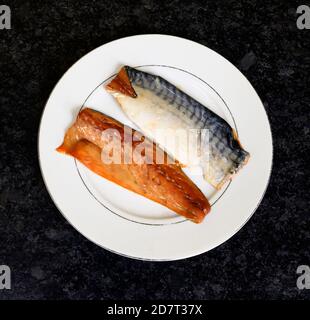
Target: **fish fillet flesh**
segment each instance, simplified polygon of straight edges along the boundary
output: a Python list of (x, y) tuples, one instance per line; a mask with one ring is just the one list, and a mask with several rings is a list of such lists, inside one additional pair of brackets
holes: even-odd
[[(106, 87), (107, 91), (113, 95), (129, 118), (146, 136), (155, 141), (171, 156), (185, 166), (197, 165), (201, 167), (205, 179), (216, 188), (220, 189), (228, 180), (232, 178), (249, 159), (250, 154), (242, 148), (236, 133), (225, 120), (161, 77), (132, 68), (125, 65)], [(174, 135), (178, 137), (178, 147), (166, 138)], [(197, 139), (195, 153), (191, 152), (190, 148)], [(185, 131), (189, 133), (193, 131), (194, 135), (186, 134), (180, 134)]]
[(200, 223), (210, 210), (210, 205), (207, 199), (199, 189), (185, 174), (178, 163), (171, 163), (167, 160), (169, 156), (165, 153), (165, 162), (161, 164), (151, 163), (126, 163), (122, 161), (119, 163), (107, 163), (102, 160), (102, 151), (108, 141), (102, 138), (102, 134), (107, 128), (119, 131), (119, 139), (109, 141), (116, 144), (121, 143), (121, 158), (124, 159), (126, 144), (131, 143), (133, 148), (137, 147), (142, 141), (151, 146), (153, 154), (158, 150), (158, 146), (141, 135), (141, 141), (133, 141), (129, 142), (125, 138), (125, 129), (130, 127), (125, 126), (116, 120), (92, 109), (86, 108), (79, 113), (75, 122), (66, 132), (63, 143), (55, 150), (73, 156), (91, 170), (97, 174), (127, 189), (163, 205), (177, 213), (191, 220), (196, 223)]

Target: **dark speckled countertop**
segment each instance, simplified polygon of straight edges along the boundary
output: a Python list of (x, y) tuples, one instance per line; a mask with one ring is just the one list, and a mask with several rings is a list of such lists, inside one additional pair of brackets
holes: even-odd
[[(0, 30), (0, 136), (0, 264), (10, 265), (12, 272), (12, 290), (0, 290), (0, 299), (121, 299), (246, 299), (310, 299), (310, 290), (298, 290), (296, 286), (296, 270), (299, 264), (310, 265), (309, 240), (309, 110), (310, 30), (299, 30), (296, 26), (296, 7), (304, 1), (193, 1), (185, 5), (185, 1), (56, 1), (3, 1), (11, 6), (12, 14), (12, 30)], [(87, 240), (70, 226), (56, 208), (47, 192), (40, 174), (37, 153), (37, 136), (40, 117), (49, 94), (56, 83), (70, 66), (89, 51), (112, 40), (141, 33), (163, 33), (187, 38), (207, 46), (224, 56), (243, 72), (260, 95), (268, 114), (272, 129), (274, 144), (274, 164), (270, 184), (264, 199), (253, 217), (233, 238), (212, 251), (193, 258), (175, 262), (154, 263), (131, 260), (103, 250)]]

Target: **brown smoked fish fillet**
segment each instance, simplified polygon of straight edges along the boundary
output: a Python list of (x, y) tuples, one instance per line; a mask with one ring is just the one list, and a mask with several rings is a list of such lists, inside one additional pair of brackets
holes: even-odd
[[(127, 189), (163, 205), (177, 213), (191, 220), (196, 223), (200, 223), (210, 210), (210, 205), (207, 199), (199, 189), (185, 174), (178, 163), (172, 163), (165, 161), (161, 164), (151, 163), (126, 163), (123, 161), (120, 163), (106, 163), (102, 161), (101, 152), (106, 140), (102, 139), (102, 132), (107, 129), (115, 129), (119, 132), (121, 141), (121, 150), (122, 160), (124, 159), (124, 144), (129, 143), (124, 139), (125, 131), (125, 126), (116, 120), (94, 110), (86, 108), (79, 113), (75, 122), (66, 132), (62, 145), (56, 151), (70, 155), (77, 159), (92, 171), (101, 176)], [(153, 158), (155, 159), (155, 154), (158, 147), (153, 143), (142, 136), (141, 141), (129, 142), (133, 144), (133, 149), (142, 141), (146, 141), (153, 150)], [(164, 153), (165, 160), (168, 160), (168, 154)], [(132, 129), (133, 135), (136, 131)]]

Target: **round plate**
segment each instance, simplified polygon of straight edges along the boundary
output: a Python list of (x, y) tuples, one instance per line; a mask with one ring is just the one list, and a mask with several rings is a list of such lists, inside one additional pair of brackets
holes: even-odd
[[(55, 87), (46, 105), (41, 121), (39, 136), (39, 159), (43, 177), (48, 190), (57, 207), (71, 224), (83, 235), (100, 246), (113, 252), (133, 258), (158, 261), (182, 259), (208, 251), (227, 240), (239, 230), (253, 214), (263, 196), (269, 180), (272, 162), (272, 139), (268, 119), (261, 101), (253, 88), (244, 76), (230, 63), (217, 53), (197, 43), (180, 38), (163, 35), (142, 35), (120, 39), (104, 45), (87, 54), (69, 69)], [(123, 65), (129, 65), (162, 76), (224, 118), (235, 128), (244, 147), (251, 155), (250, 161), (231, 182), (225, 185), (222, 190), (216, 191), (203, 180), (199, 170), (189, 169), (184, 170), (208, 198), (213, 208), (202, 223), (198, 225), (186, 220), (165, 207), (146, 199), (96, 175), (74, 159), (56, 152), (55, 148), (61, 144), (66, 130), (71, 125), (79, 111), (86, 106), (97, 110), (135, 128), (109, 93), (104, 90), (104, 86)]]

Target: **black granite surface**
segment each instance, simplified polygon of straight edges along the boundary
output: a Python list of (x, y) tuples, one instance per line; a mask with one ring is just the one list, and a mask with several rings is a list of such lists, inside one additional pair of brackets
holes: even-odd
[[(4, 1), (12, 9), (12, 30), (0, 30), (0, 207), (0, 264), (10, 265), (12, 272), (12, 290), (0, 290), (0, 299), (145, 299), (310, 299), (310, 290), (298, 290), (296, 286), (296, 267), (301, 264), (310, 265), (309, 240), (309, 112), (310, 30), (298, 30), (296, 24), (298, 2), (290, 1), (164, 1), (41, 1)], [(114, 39), (142, 33), (158, 33), (175, 35), (196, 41), (220, 53), (241, 70), (254, 86), (263, 101), (271, 123), (274, 145), (274, 164), (269, 188), (259, 208), (247, 224), (230, 240), (212, 251), (193, 258), (175, 262), (154, 263), (131, 260), (106, 251), (88, 241), (70, 226), (56, 208), (48, 194), (41, 177), (37, 155), (37, 136), (40, 117), (49, 94), (58, 80), (71, 65), (89, 51)]]

